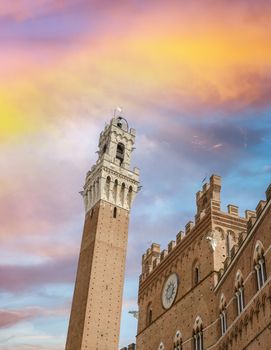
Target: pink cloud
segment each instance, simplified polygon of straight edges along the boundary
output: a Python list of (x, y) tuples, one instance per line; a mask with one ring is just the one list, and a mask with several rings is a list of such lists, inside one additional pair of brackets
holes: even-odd
[(19, 21), (28, 19), (36, 16), (45, 15), (57, 10), (60, 10), (64, 8), (64, 2), (60, 0), (53, 0), (55, 1), (47, 0), (32, 1), (30, 0), (14, 0), (11, 2), (0, 2), (0, 16), (13, 18)]
[(64, 306), (60, 306), (53, 309), (46, 309), (39, 307), (32, 307), (21, 309), (0, 309), (0, 328), (6, 328), (11, 327), (20, 322), (26, 321), (38, 317), (49, 317), (66, 316), (69, 312), (69, 307)]
[(28, 308), (30, 309), (18, 310), (10, 310), (0, 309), (0, 328), (3, 328), (10, 327), (20, 322), (34, 318), (40, 315), (40, 309), (36, 308)]

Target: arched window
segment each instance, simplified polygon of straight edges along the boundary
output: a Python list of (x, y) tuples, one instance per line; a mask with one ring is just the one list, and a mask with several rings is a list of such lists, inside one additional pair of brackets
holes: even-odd
[(226, 303), (224, 295), (222, 294), (220, 301), (220, 317), (221, 331), (221, 335), (222, 337), (225, 333), (227, 329), (227, 320), (226, 307)]
[(236, 302), (237, 314), (240, 315), (243, 310), (245, 305), (244, 300), (244, 287), (242, 274), (239, 270), (236, 275), (235, 290)]
[(124, 154), (125, 148), (123, 144), (122, 143), (118, 143), (117, 148), (116, 154), (116, 158), (120, 160), (120, 163), (121, 165), (124, 159)]
[(256, 271), (257, 283), (258, 290), (261, 289), (264, 284), (266, 280), (266, 268), (264, 255), (264, 251), (262, 243), (259, 240), (256, 244), (254, 254), (254, 266)]
[(198, 316), (195, 321), (193, 333), (194, 345), (194, 350), (203, 350), (203, 327), (201, 318)]
[(122, 183), (121, 189), (121, 193), (120, 198), (121, 196), (121, 203), (123, 207), (125, 203), (125, 183)]
[(110, 185), (111, 179), (109, 175), (106, 180), (105, 189), (106, 197), (109, 201), (110, 188)]
[(163, 343), (162, 341), (159, 345), (158, 350), (165, 350), (165, 348)]
[(147, 313), (146, 317), (147, 315), (147, 319), (146, 322), (148, 327), (152, 322), (153, 313), (152, 312), (152, 303), (149, 303), (147, 309)]
[(174, 345), (173, 350), (182, 350), (182, 336), (180, 331), (177, 331), (175, 336), (174, 339)]
[(114, 197), (114, 202), (117, 203), (118, 189), (118, 180), (116, 179), (114, 183), (113, 193)]
[(113, 212), (113, 218), (116, 218), (117, 216), (117, 209), (118, 208), (114, 207)]

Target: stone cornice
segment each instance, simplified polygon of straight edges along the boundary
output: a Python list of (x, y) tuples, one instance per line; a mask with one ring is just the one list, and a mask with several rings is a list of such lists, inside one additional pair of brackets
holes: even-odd
[[(86, 182), (84, 186), (84, 189), (89, 185), (91, 181), (93, 181), (97, 176), (99, 172), (100, 174), (103, 170), (107, 173), (123, 179), (128, 180), (133, 183), (135, 184), (139, 184), (139, 176), (136, 172), (129, 170), (120, 168), (120, 170), (115, 170), (109, 165), (113, 166), (117, 166), (115, 164), (108, 161), (107, 160), (108, 165), (106, 165), (102, 162), (98, 163), (92, 171), (88, 175), (86, 179)], [(136, 176), (137, 180), (134, 179)]]

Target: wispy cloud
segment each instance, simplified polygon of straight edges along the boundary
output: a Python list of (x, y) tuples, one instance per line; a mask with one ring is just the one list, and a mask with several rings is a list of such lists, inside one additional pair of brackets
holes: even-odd
[(222, 147), (224, 145), (220, 143), (218, 144), (213, 145), (207, 150), (214, 150)]
[[(53, 317), (66, 316), (69, 312), (69, 308), (66, 306), (65, 308), (64, 306), (52, 309), (46, 309), (39, 307), (34, 307), (22, 309), (0, 309), (0, 328), (4, 328), (11, 327), (20, 322), (26, 321), (38, 317)], [(51, 338), (48, 334), (47, 336), (36, 336), (36, 338), (44, 339), (45, 338)]]

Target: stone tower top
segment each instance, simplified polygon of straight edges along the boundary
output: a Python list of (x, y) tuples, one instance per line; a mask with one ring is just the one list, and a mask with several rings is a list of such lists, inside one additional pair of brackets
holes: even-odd
[(112, 119), (109, 125), (106, 125), (104, 131), (100, 133), (99, 146), (99, 150), (98, 152), (99, 156), (99, 160), (105, 159), (111, 162), (121, 166), (122, 168), (129, 169), (130, 165), (131, 154), (133, 150), (133, 145), (135, 141), (135, 137), (136, 133), (135, 129), (129, 129), (128, 123), (125, 119), (121, 117), (117, 117)]
[(128, 122), (123, 117), (114, 117), (101, 133), (98, 146), (98, 160), (87, 173), (84, 188), (82, 192), (86, 211), (87, 213), (99, 200), (103, 200), (109, 203), (127, 210), (130, 210), (132, 202), (138, 189), (139, 181), (139, 168), (130, 169), (132, 152), (136, 133), (134, 129), (129, 129)]

